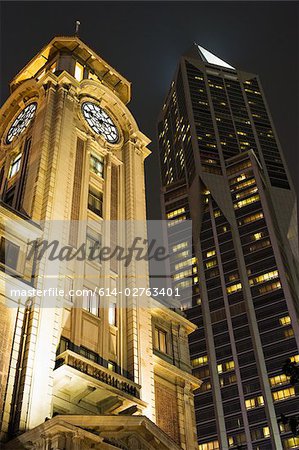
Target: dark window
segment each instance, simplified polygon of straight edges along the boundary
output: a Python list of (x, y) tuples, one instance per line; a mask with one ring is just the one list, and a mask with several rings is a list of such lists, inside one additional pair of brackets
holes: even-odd
[(87, 227), (86, 240), (86, 248), (88, 256), (88, 259), (95, 261), (100, 262), (99, 254), (101, 247), (102, 240), (102, 236), (98, 233), (93, 230), (89, 227)]
[(0, 248), (0, 262), (5, 265), (15, 270), (16, 270), (20, 247), (14, 244), (10, 241), (6, 239), (3, 237), (1, 237)]
[(102, 192), (99, 191), (93, 187), (89, 186), (88, 201), (88, 209), (95, 213), (97, 215), (101, 217), (102, 217), (103, 203), (103, 196)]
[(104, 176), (104, 161), (103, 157), (96, 157), (93, 155), (91, 155), (90, 158), (90, 171), (103, 178)]

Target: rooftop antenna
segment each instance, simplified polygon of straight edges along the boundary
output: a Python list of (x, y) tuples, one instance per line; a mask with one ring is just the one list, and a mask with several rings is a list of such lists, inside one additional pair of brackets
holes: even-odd
[(80, 21), (77, 20), (76, 22), (75, 31), (75, 36), (78, 37), (79, 35), (79, 29), (81, 24)]

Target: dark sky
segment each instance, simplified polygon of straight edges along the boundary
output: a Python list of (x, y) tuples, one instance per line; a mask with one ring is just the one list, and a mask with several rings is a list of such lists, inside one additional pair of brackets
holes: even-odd
[(184, 2), (112, 2), (83, 2), (79, 1), (57, 2), (0, 2), (1, 13), (1, 104), (8, 96), (8, 81), (55, 35), (73, 35), (75, 20), (81, 20), (80, 37), (119, 72), (132, 82), (133, 99), (129, 106), (141, 129), (152, 141), (150, 148), (152, 152), (146, 163), (147, 204), (149, 218), (159, 218), (159, 171), (157, 155), (156, 119), (171, 81), (180, 56), (195, 41), (235, 67), (260, 75), (267, 98), (293, 179), (298, 183), (298, 32), (298, 2), (292, 2)]

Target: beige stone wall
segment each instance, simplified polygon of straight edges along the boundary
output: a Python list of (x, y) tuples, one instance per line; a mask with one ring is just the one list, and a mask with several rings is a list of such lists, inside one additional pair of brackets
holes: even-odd
[(0, 336), (0, 411), (3, 412), (4, 410), (4, 401), (6, 393), (8, 377), (9, 370), (9, 366), (11, 355), (12, 344), (15, 327), (16, 315), (16, 309), (8, 308), (5, 304), (5, 298), (1, 296), (0, 305), (0, 315), (1, 319)]

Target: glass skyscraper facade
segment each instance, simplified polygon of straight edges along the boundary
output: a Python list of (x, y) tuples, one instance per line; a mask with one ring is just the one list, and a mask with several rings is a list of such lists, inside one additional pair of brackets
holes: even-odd
[[(291, 385), (281, 369), (287, 358), (299, 363), (298, 288), (298, 253), (295, 244), (297, 233), (295, 216), (296, 197), (259, 79), (256, 75), (235, 69), (196, 44), (182, 57), (159, 118), (158, 128), (162, 191), (161, 200), (164, 217), (177, 223), (192, 218), (193, 234), (192, 248), (180, 235), (172, 250), (172, 276), (174, 287), (187, 275), (186, 294), (181, 296), (181, 304), (187, 315), (198, 327), (189, 339), (193, 373), (204, 382), (195, 397), (196, 415), (199, 450), (229, 449), (233, 448), (261, 450), (299, 448), (299, 438), (293, 435), (288, 426), (278, 422), (282, 412), (290, 419), (299, 412), (299, 387)], [(171, 224), (170, 232), (175, 234), (175, 224)]]

